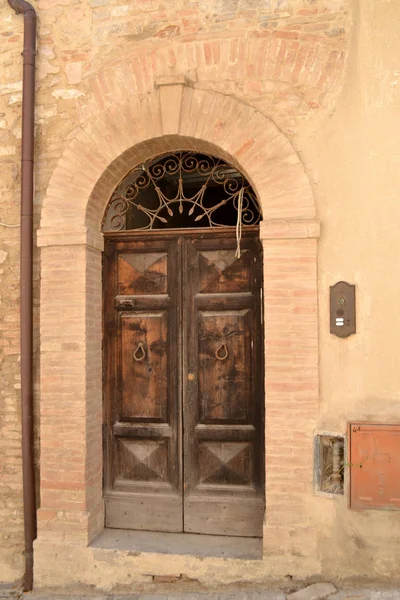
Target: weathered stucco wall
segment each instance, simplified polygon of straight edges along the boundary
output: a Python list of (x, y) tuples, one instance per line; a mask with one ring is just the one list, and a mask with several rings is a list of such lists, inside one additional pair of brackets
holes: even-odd
[[(346, 82), (341, 96), (331, 117), (325, 120), (317, 134), (302, 126), (298, 140), (313, 181), (322, 232), (319, 242), (320, 400), (319, 430), (346, 433), (346, 421), (357, 420), (390, 423), (400, 423), (400, 373), (397, 365), (400, 334), (398, 319), (398, 301), (400, 284), (397, 272), (400, 172), (400, 150), (398, 142), (400, 131), (400, 72), (396, 57), (399, 51), (400, 6), (397, 1), (381, 2), (363, 0), (355, 8), (351, 45)], [(347, 509), (347, 498), (317, 502), (320, 518), (320, 551), (325, 572), (357, 576), (360, 572), (378, 577), (395, 574), (399, 547), (400, 513), (391, 511), (356, 511)], [(340, 280), (346, 280), (357, 285), (357, 333), (345, 341), (329, 334), (329, 286)]]
[[(185, 75), (190, 87), (230, 95), (255, 108), (274, 121), (294, 145), (304, 163), (312, 185), (322, 232), (318, 245), (320, 372), (320, 396), (318, 430), (344, 433), (348, 419), (400, 422), (399, 377), (396, 356), (400, 334), (395, 322), (399, 288), (396, 273), (398, 207), (396, 196), (400, 180), (398, 141), (400, 133), (398, 69), (400, 10), (397, 0), (203, 0), (139, 0), (129, 2), (113, 0), (37, 0), (39, 28), (38, 47), (36, 210), (36, 226), (51, 175), (68, 145), (82, 132), (83, 125), (99, 110), (114, 106), (121, 88), (132, 93), (132, 105), (151, 96), (157, 78), (174, 74)], [(23, 530), (21, 503), (18, 328), (18, 229), (0, 228), (0, 581), (21, 577)], [(395, 574), (400, 514), (391, 512), (348, 511), (346, 498), (315, 497), (309, 487), (308, 511), (314, 516), (312, 543), (303, 546), (316, 570), (334, 578), (362, 575), (379, 578)], [(20, 138), (22, 21), (4, 2), (0, 8), (0, 192), (0, 222), (18, 223)], [(357, 334), (344, 341), (329, 335), (328, 308), (329, 286), (342, 278), (357, 284)], [(270, 557), (263, 565), (253, 566), (256, 579), (283, 574), (279, 569), (279, 558)], [(96, 582), (97, 558), (86, 556), (80, 581)], [(115, 577), (128, 569), (149, 569), (147, 558), (134, 561), (121, 557), (121, 571), (113, 567)], [(227, 564), (217, 568), (221, 581), (245, 573), (244, 567)], [(42, 583), (55, 548), (42, 546), (40, 568)], [(170, 560), (164, 567), (197, 571), (198, 563)], [(76, 564), (76, 555), (67, 552), (60, 564)], [(49, 583), (68, 571), (49, 570)], [(103, 136), (112, 146), (113, 122)], [(40, 397), (40, 387), (37, 381), (36, 402)], [(36, 287), (39, 279), (39, 265), (36, 269)]]

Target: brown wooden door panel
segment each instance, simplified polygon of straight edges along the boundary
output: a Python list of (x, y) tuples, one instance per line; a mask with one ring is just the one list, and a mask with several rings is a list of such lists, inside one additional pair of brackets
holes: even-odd
[(251, 286), (251, 265), (248, 264), (252, 258), (252, 254), (249, 250), (243, 247), (240, 258), (235, 258), (235, 248), (231, 246), (224, 249), (207, 249), (208, 240), (205, 240), (206, 244), (202, 244), (203, 248), (199, 250), (199, 281), (198, 292), (203, 293), (221, 293), (244, 292), (250, 290)]
[(198, 383), (199, 423), (228, 423), (239, 422), (248, 423), (251, 412), (251, 366), (249, 362), (251, 358), (251, 313), (249, 309), (229, 310), (199, 311), (197, 316), (198, 322)]
[(186, 294), (183, 313), (185, 353), (183, 398), (184, 444), (184, 531), (224, 535), (261, 536), (264, 507), (262, 477), (263, 436), (261, 367), (262, 348), (260, 299), (261, 277), (261, 257), (259, 247), (254, 239), (243, 239), (241, 257), (235, 257), (236, 241), (233, 236), (225, 239), (213, 238), (187, 240), (184, 255), (184, 287)]
[(229, 426), (225, 424), (200, 424), (202, 423), (196, 425), (195, 431), (196, 435), (196, 439), (201, 440), (219, 441), (229, 432), (230, 439), (237, 441), (253, 441), (256, 431), (256, 427), (252, 425), (238, 425), (234, 424)]
[(119, 313), (119, 348), (121, 371), (119, 377), (121, 404), (120, 421), (134, 419), (140, 421), (148, 420), (166, 422), (168, 418), (168, 318), (168, 311), (137, 311), (129, 313)]
[[(250, 441), (227, 441), (229, 436), (228, 432), (224, 432), (224, 441), (200, 441), (198, 444), (198, 461), (199, 469), (197, 491), (212, 489), (214, 486), (222, 491), (239, 491), (234, 486), (246, 487), (254, 485), (254, 444)], [(229, 486), (230, 490), (225, 487)]]
[(150, 493), (142, 494), (119, 496), (115, 494), (111, 497), (106, 497), (105, 502), (106, 519), (105, 522), (106, 527), (124, 529), (130, 529), (150, 531), (177, 532), (182, 532), (182, 496), (161, 496), (163, 495), (152, 496)]
[(108, 360), (112, 360), (114, 373), (109, 376), (107, 389), (108, 439), (108, 463), (106, 486), (106, 524), (110, 527), (167, 531), (182, 531), (181, 416), (181, 397), (179, 372), (180, 354), (178, 318), (180, 309), (179, 285), (176, 264), (179, 259), (179, 247), (176, 239), (164, 239), (145, 244), (141, 241), (116, 242), (110, 266), (111, 273), (107, 281), (110, 288), (106, 310), (106, 325), (109, 329)]
[(118, 259), (118, 294), (123, 295), (130, 294), (134, 295), (147, 294), (160, 294), (167, 293), (168, 281), (168, 257), (166, 251), (156, 252), (146, 251), (144, 252), (128, 252), (119, 254)]
[(185, 531), (189, 533), (198, 533), (214, 535), (221, 535), (247, 537), (261, 537), (264, 514), (264, 502), (262, 498), (253, 498), (231, 497), (227, 503), (223, 498), (210, 495), (207, 497), (202, 496), (192, 497), (188, 497), (185, 501), (184, 512), (185, 510)]
[(236, 257), (236, 239), (231, 229), (218, 234), (215, 230), (181, 231), (131, 235), (117, 234), (107, 250), (108, 271), (105, 297), (106, 417), (107, 463), (105, 474), (106, 526), (172, 532), (182, 531), (226, 535), (261, 536), (264, 510), (263, 486), (262, 340), (260, 295), (262, 270), (260, 247), (256, 231), (244, 231), (240, 257)]
[(116, 437), (116, 462), (114, 487), (127, 485), (133, 492), (135, 485), (142, 487), (143, 483), (156, 483), (158, 487), (164, 487), (169, 488), (170, 475), (169, 462), (170, 449), (168, 438), (154, 439), (140, 439), (128, 437)]

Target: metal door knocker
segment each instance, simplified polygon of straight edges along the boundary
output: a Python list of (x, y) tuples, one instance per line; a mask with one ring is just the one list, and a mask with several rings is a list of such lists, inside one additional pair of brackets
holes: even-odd
[(133, 354), (133, 358), (136, 362), (140, 362), (145, 358), (146, 354), (146, 353), (144, 349), (144, 343), (140, 341), (134, 353)]
[(215, 353), (215, 358), (216, 356), (217, 360), (223, 361), (227, 359), (229, 354), (228, 353), (227, 345), (224, 341), (218, 348)]

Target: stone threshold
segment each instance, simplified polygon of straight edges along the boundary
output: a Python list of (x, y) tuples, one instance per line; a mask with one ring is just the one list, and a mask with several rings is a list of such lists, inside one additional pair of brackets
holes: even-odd
[(262, 560), (262, 538), (251, 538), (180, 533), (168, 533), (126, 530), (118, 529), (105, 529), (91, 544), (92, 548), (110, 549), (138, 553), (154, 553), (161, 554), (186, 555), (198, 557), (212, 557), (249, 560)]

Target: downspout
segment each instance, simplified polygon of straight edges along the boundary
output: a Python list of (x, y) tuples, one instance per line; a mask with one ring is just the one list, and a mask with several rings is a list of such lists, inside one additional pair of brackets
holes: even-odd
[(34, 121), (35, 87), (36, 29), (36, 13), (32, 5), (24, 0), (7, 0), (17, 14), (24, 13), (23, 80), (22, 119), (21, 182), (21, 220), (20, 243), (20, 333), (21, 355), (21, 390), (23, 497), (24, 513), (25, 557), (24, 589), (29, 592), (33, 586), (33, 542), (36, 537), (37, 526), (36, 521), (36, 508), (34, 462), (33, 401), (33, 376), (32, 372), (33, 354), (32, 334), (33, 312), (32, 296), (33, 284), (32, 266), (33, 244), (33, 205), (34, 183)]

